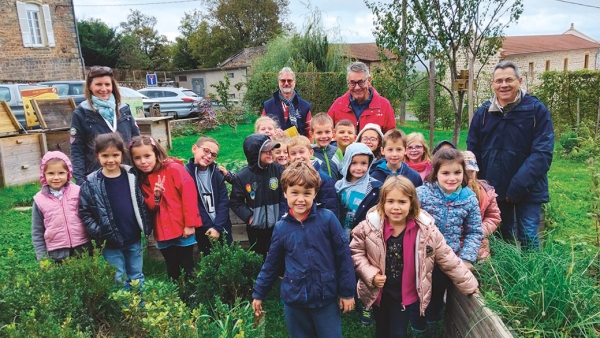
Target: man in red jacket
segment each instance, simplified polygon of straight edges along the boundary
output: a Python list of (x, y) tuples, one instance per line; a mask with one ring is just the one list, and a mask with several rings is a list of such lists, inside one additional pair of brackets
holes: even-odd
[(335, 126), (340, 120), (347, 119), (353, 121), (355, 125), (357, 135), (367, 123), (374, 123), (380, 126), (384, 134), (389, 130), (396, 128), (396, 124), (394, 111), (389, 101), (380, 95), (371, 85), (371, 77), (368, 67), (363, 62), (356, 62), (347, 67), (347, 82), (349, 90), (335, 101), (329, 109), (328, 114), (333, 120)]

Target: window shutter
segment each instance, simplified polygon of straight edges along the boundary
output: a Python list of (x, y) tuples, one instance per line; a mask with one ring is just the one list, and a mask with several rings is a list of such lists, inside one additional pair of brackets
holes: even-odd
[(19, 22), (20, 27), (22, 35), (23, 45), (25, 47), (32, 47), (31, 34), (30, 35), (29, 25), (28, 21), (27, 16), (26, 4), (22, 2), (18, 1), (16, 3)]
[(45, 4), (46, 5), (42, 5), (44, 19), (45, 23), (45, 27), (47, 35), (47, 39), (49, 47), (55, 47), (55, 40), (53, 32), (51, 16), (49, 5)]

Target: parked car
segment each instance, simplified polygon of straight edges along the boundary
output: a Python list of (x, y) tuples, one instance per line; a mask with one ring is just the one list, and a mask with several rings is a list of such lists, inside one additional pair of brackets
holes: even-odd
[(153, 104), (157, 102), (150, 99), (146, 96), (133, 89), (129, 88), (130, 87), (119, 86), (119, 90), (121, 95), (122, 102), (128, 104), (132, 113), (135, 118), (144, 117), (146, 112), (149, 110), (146, 108)]
[[(160, 87), (148, 87), (137, 91), (146, 96), (151, 100), (159, 103), (162, 115), (171, 115), (179, 118), (198, 117), (199, 111), (197, 105), (193, 105), (194, 101), (204, 100), (191, 90), (184, 88)], [(144, 106), (147, 111), (147, 106), (145, 102)]]
[(40, 85), (18, 84), (0, 84), (0, 101), (6, 101), (9, 107), (21, 125), (25, 128), (26, 126), (24, 110), (23, 106), (23, 102), (21, 94), (21, 90), (29, 89), (46, 88), (47, 86)]
[(51, 86), (57, 88), (59, 97), (61, 98), (65, 98), (72, 97), (76, 105), (78, 105), (86, 99), (85, 97), (84, 90), (85, 81), (81, 80), (67, 81), (46, 81), (37, 83), (40, 85)]

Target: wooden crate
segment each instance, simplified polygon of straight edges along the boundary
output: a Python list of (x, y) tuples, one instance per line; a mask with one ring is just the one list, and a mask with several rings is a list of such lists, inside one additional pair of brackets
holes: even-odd
[(13, 135), (17, 134), (23, 130), (22, 126), (20, 124), (12, 112), (6, 101), (0, 101), (0, 137), (5, 136)]
[(43, 155), (47, 150), (45, 133), (35, 133), (4, 137), (0, 138), (0, 187), (16, 185), (39, 181), (41, 160)]
[(70, 135), (69, 133), (72, 113), (76, 107), (73, 98), (65, 99), (33, 99), (31, 100), (34, 111), (42, 129), (46, 135), (47, 147), (47, 151), (61, 151), (70, 157)]
[(67, 155), (70, 159), (70, 136), (69, 129), (64, 130), (53, 130), (45, 131), (47, 146), (47, 151), (60, 151)]
[(136, 121), (142, 135), (152, 136), (165, 150), (171, 149), (172, 147), (170, 120), (174, 118), (171, 116), (166, 117), (159, 117), (137, 118)]

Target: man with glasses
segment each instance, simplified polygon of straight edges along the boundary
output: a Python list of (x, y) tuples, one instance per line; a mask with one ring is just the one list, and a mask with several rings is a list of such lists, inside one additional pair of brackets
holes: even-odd
[[(522, 82), (517, 65), (512, 62), (501, 62), (495, 66), (491, 83), (494, 93), (493, 97), (479, 108), (472, 119), (467, 140), (467, 148), (475, 154), (479, 168), (479, 178), (487, 180), (495, 188), (502, 219), (501, 232), (503, 238), (510, 240), (516, 237), (523, 246), (529, 249), (539, 249), (538, 227), (540, 222), (541, 204), (549, 201), (547, 173), (551, 164), (554, 145), (554, 133), (550, 112), (543, 103), (520, 88)], [(517, 235), (515, 237), (515, 220)]]
[(264, 108), (262, 112), (262, 116), (268, 116), (275, 120), (280, 128), (284, 130), (295, 126), (300, 134), (311, 138), (310, 131), (311, 112), (309, 108), (313, 105), (300, 97), (295, 90), (296, 79), (293, 70), (289, 67), (285, 67), (280, 70), (278, 77), (279, 89), (273, 93), (273, 97), (264, 102)]
[(334, 125), (343, 119), (347, 119), (353, 122), (355, 126), (357, 135), (367, 123), (374, 123), (380, 126), (384, 134), (389, 130), (396, 128), (396, 123), (394, 111), (389, 101), (380, 95), (371, 85), (371, 78), (368, 67), (363, 62), (356, 62), (347, 67), (347, 83), (349, 90), (342, 96), (335, 100), (327, 113), (334, 121)]

